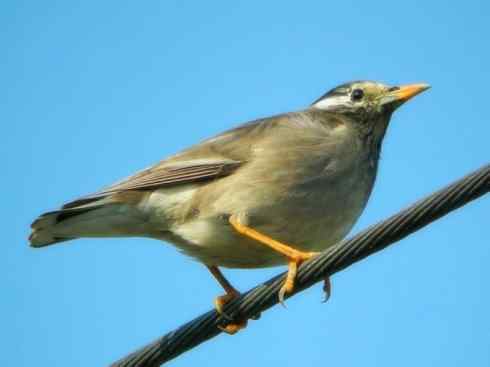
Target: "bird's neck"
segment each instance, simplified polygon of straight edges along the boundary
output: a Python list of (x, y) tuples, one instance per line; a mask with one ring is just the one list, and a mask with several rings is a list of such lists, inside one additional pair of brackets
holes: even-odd
[(389, 117), (383, 117), (377, 121), (366, 123), (360, 125), (359, 133), (362, 141), (365, 147), (366, 153), (366, 158), (369, 162), (369, 163), (373, 168), (377, 169), (378, 162), (380, 157), (382, 147), (382, 143), (387, 129), (389, 121)]

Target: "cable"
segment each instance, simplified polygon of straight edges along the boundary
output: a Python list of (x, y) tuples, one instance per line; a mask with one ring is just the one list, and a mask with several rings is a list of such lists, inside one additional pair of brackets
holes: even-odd
[[(340, 242), (300, 266), (297, 275), (294, 292), (286, 297), (288, 298), (331, 275), (372, 254), (381, 250), (458, 208), (490, 191), (490, 164), (487, 165), (439, 191), (419, 201), (395, 215), (363, 231), (351, 238)], [(113, 367), (140, 367), (159, 366), (220, 333), (219, 326), (228, 321), (213, 310), (202, 315), (184, 325), (111, 365)], [(226, 314), (237, 320), (250, 318), (278, 303), (278, 293), (287, 273), (283, 273), (252, 289), (226, 305), (224, 310)]]

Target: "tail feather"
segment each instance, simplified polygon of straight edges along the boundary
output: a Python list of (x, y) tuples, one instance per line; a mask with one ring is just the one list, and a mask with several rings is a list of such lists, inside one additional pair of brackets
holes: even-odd
[(56, 211), (47, 212), (38, 217), (31, 225), (32, 231), (29, 237), (30, 245), (33, 247), (43, 247), (57, 243), (71, 240), (77, 238), (77, 236), (67, 236), (60, 233), (56, 233), (56, 226), (65, 220), (76, 217), (89, 211), (97, 209), (97, 207), (91, 207), (87, 208), (64, 209)]
[(57, 211), (48, 212), (43, 214), (34, 221), (31, 226), (32, 232), (29, 237), (30, 246), (37, 248), (82, 237), (122, 237), (135, 235), (143, 233), (143, 228), (146, 222), (144, 217), (140, 211), (133, 206), (118, 203), (108, 202), (103, 199), (83, 203), (80, 207), (64, 207)]

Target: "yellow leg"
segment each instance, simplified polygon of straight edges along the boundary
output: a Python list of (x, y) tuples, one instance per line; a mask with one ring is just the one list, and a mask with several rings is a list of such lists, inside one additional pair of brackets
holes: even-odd
[(294, 249), (292, 246), (284, 244), (269, 237), (251, 228), (241, 224), (235, 216), (232, 216), (228, 219), (230, 223), (236, 231), (243, 235), (253, 239), (267, 246), (285, 256), (288, 260), (288, 271), (286, 280), (279, 292), (279, 299), (281, 303), (283, 303), (285, 295), (292, 292), (294, 289), (294, 285), (298, 266), (304, 261), (318, 254), (317, 252), (304, 252)]
[[(223, 307), (224, 305), (240, 295), (240, 294), (231, 284), (224, 276), (221, 272), (217, 266), (211, 266), (207, 265), (208, 269), (224, 289), (226, 293), (224, 295), (216, 297), (214, 304), (216, 309), (219, 314), (223, 314), (226, 316), (223, 311)], [(234, 334), (247, 326), (247, 320), (231, 323), (224, 327), (220, 327), (221, 330), (229, 334)]]

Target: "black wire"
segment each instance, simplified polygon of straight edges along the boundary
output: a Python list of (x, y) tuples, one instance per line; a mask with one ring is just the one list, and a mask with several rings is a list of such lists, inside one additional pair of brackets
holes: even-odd
[[(331, 275), (372, 254), (381, 250), (445, 215), (490, 191), (490, 164), (416, 203), (395, 215), (326, 250), (320, 255), (306, 262), (299, 268), (295, 285), (295, 290), (290, 296), (303, 290)], [(158, 366), (178, 356), (188, 350), (217, 335), (222, 331), (217, 327), (227, 321), (213, 310), (206, 313), (111, 365), (115, 367), (141, 367)], [(278, 303), (278, 293), (287, 273), (283, 273), (254, 288), (226, 305), (225, 310), (226, 314), (237, 320), (250, 318)]]

